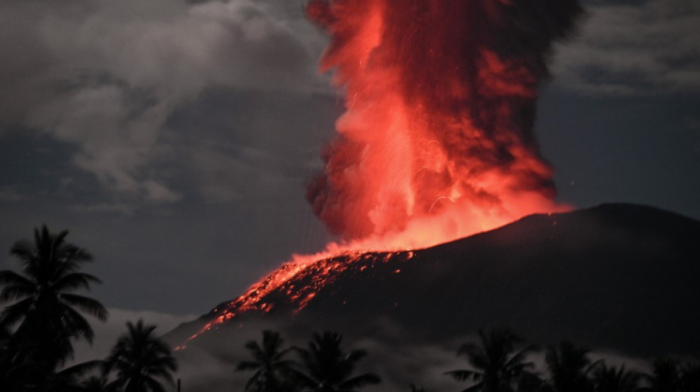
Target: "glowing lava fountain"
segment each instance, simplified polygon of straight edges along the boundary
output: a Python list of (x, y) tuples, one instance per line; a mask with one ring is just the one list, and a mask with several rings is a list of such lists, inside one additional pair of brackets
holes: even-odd
[[(541, 82), (548, 77), (547, 61), (555, 41), (568, 37), (582, 8), (573, 0), (311, 0), (307, 7), (308, 17), (330, 34), (331, 43), (322, 60), (321, 71), (333, 71), (333, 83), (344, 90), (347, 111), (337, 120), (337, 137), (323, 151), (325, 170), (308, 185), (307, 197), (315, 213), (342, 241), (330, 244), (324, 253), (296, 257), (249, 289), (244, 295), (231, 302), (204, 330), (248, 310), (270, 311), (263, 297), (298, 274), (314, 273), (316, 285), (328, 284), (344, 264), (362, 257), (367, 249), (395, 251), (422, 248), (488, 230), (533, 213), (559, 211), (567, 208), (553, 202), (556, 194), (551, 167), (540, 155), (534, 131), (537, 96)], [(287, 293), (301, 309), (314, 296), (314, 287), (291, 288)]]

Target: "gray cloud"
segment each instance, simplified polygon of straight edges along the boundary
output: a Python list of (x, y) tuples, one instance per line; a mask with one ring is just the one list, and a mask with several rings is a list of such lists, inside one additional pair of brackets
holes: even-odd
[(145, 3), (134, 0), (115, 2), (103, 0), (95, 2), (71, 1), (62, 6), (36, 1), (20, 2), (0, 1), (0, 50), (4, 58), (0, 78), (4, 88), (0, 95), (0, 125), (9, 128), (14, 124), (46, 133), (57, 139), (79, 146), (72, 159), (75, 166), (96, 176), (107, 188), (132, 200), (142, 199), (157, 202), (174, 202), (181, 199), (181, 193), (170, 187), (166, 177), (148, 167), (156, 160), (173, 159), (167, 140), (168, 129), (163, 126), (176, 109), (196, 100), (201, 93), (212, 87), (269, 91), (308, 91), (322, 87), (314, 74), (313, 50), (303, 37), (312, 30), (294, 31), (294, 19), (286, 19), (267, 3), (244, 0), (191, 4), (161, 0)]
[(292, 187), (303, 187), (303, 179), (290, 177), (270, 171), (264, 169), (265, 163), (270, 161), (266, 152), (247, 148), (241, 149), (234, 155), (218, 149), (201, 147), (193, 150), (194, 163), (201, 176), (201, 191), (206, 201), (215, 203), (220, 202), (226, 202), (248, 198), (268, 199), (272, 196)]
[(700, 36), (696, 33), (700, 20), (700, 4), (693, 0), (650, 0), (643, 2), (593, 2), (589, 8), (589, 18), (582, 25), (580, 36), (571, 42), (560, 46), (555, 61), (554, 73), (559, 85), (586, 94), (612, 94), (621, 95), (665, 93), (700, 93)]
[(19, 191), (15, 187), (11, 186), (0, 186), (0, 202), (14, 202), (19, 201), (23, 199), (23, 197)]

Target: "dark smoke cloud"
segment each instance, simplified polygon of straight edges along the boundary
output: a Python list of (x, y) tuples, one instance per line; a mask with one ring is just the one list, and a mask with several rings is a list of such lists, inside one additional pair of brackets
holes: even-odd
[(117, 2), (76, 0), (61, 2), (0, 0), (0, 52), (2, 56), (0, 77), (0, 136), (16, 130), (43, 134), (76, 147), (72, 160), (76, 167), (95, 176), (107, 191), (124, 199), (164, 203), (182, 201), (183, 193), (172, 186), (167, 172), (153, 168), (162, 160), (178, 160), (172, 153), (174, 135), (166, 124), (179, 109), (192, 107), (205, 93), (214, 89), (233, 91), (258, 91), (274, 96), (287, 93), (307, 94), (314, 90), (313, 57), (304, 31), (290, 27), (292, 19), (275, 11), (264, 1), (239, 0), (188, 3), (157, 0), (147, 2), (127, 0)]

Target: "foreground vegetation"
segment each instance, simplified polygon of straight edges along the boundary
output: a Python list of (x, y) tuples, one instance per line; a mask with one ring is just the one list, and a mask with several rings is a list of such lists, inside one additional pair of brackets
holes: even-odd
[[(0, 391), (25, 392), (101, 391), (116, 392), (158, 392), (176, 388), (172, 377), (178, 368), (170, 347), (155, 335), (155, 326), (128, 322), (126, 331), (116, 342), (107, 358), (66, 366), (73, 358), (73, 343), (79, 339), (92, 343), (95, 334), (86, 316), (99, 321), (107, 320), (107, 311), (101, 303), (78, 292), (101, 282), (98, 278), (80, 270), (92, 257), (87, 251), (65, 241), (67, 231), (52, 235), (45, 226), (35, 231), (33, 241), (18, 241), (10, 251), (21, 262), (21, 271), (0, 270), (0, 300), (8, 302), (0, 316)], [(527, 344), (515, 333), (507, 329), (479, 330), (478, 340), (458, 346), (457, 354), (465, 359), (467, 367), (446, 372), (445, 376), (464, 383), (465, 392), (700, 392), (700, 363), (693, 361), (681, 361), (671, 358), (660, 358), (653, 361), (648, 374), (591, 360), (588, 350), (567, 341), (541, 349)], [(373, 373), (358, 373), (358, 367), (367, 354), (363, 349), (343, 349), (343, 337), (336, 332), (315, 333), (305, 347), (287, 346), (279, 333), (265, 330), (260, 341), (250, 341), (244, 347), (250, 358), (237, 364), (236, 371), (252, 373), (244, 389), (257, 392), (353, 392), (382, 383), (380, 376)], [(538, 372), (532, 362), (532, 354), (543, 350), (545, 370)], [(416, 392), (432, 389), (407, 383), (407, 389)]]
[(146, 326), (140, 321), (135, 325), (127, 322), (128, 332), (120, 337), (106, 361), (91, 361), (64, 367), (74, 356), (73, 342), (80, 339), (92, 343), (94, 336), (93, 328), (83, 315), (87, 315), (102, 321), (107, 319), (108, 313), (104, 306), (95, 299), (74, 293), (79, 290), (89, 290), (92, 284), (101, 283), (96, 277), (80, 271), (82, 265), (91, 261), (93, 257), (85, 250), (66, 242), (67, 230), (55, 235), (45, 226), (35, 231), (33, 241), (18, 241), (9, 251), (21, 262), (21, 273), (9, 270), (0, 271), (0, 300), (10, 302), (0, 315), (0, 391), (20, 392), (89, 391), (164, 391), (162, 382), (172, 382), (171, 373), (176, 370), (176, 364), (167, 345), (152, 334), (156, 326)]
[[(648, 374), (627, 369), (623, 366), (609, 366), (603, 360), (593, 361), (589, 358), (589, 350), (565, 341), (555, 346), (549, 346), (544, 349), (546, 371), (542, 373), (536, 371), (533, 362), (527, 360), (530, 355), (540, 350), (534, 346), (526, 345), (518, 335), (507, 329), (495, 329), (487, 331), (479, 331), (477, 342), (464, 343), (456, 352), (465, 358), (469, 368), (445, 372), (444, 375), (466, 384), (465, 392), (700, 392), (700, 364), (692, 361), (683, 363), (669, 358), (656, 359), (651, 366), (652, 372)], [(340, 349), (341, 335), (333, 332), (314, 335), (308, 349), (284, 347), (284, 341), (279, 334), (271, 331), (263, 331), (262, 341), (249, 341), (245, 347), (250, 353), (253, 360), (239, 362), (238, 370), (255, 372), (245, 387), (245, 391), (266, 392), (349, 392), (360, 390), (365, 386), (381, 383), (379, 376), (369, 373), (353, 376), (358, 362), (367, 354), (362, 349), (345, 352)], [(411, 392), (425, 392), (431, 390), (410, 383)], [(298, 360), (291, 359), (295, 352)]]

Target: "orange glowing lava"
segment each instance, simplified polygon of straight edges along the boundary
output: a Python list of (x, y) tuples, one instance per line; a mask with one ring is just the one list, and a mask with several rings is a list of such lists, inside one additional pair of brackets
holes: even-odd
[(334, 71), (333, 83), (345, 91), (347, 111), (336, 123), (338, 137), (324, 151), (325, 171), (309, 186), (307, 196), (315, 212), (333, 232), (347, 239), (361, 240), (370, 249), (400, 249), (425, 247), (491, 229), (532, 213), (561, 210), (553, 201), (555, 194), (551, 168), (539, 155), (533, 130), (535, 104), (543, 71), (539, 64), (547, 53), (503, 51), (499, 42), (511, 27), (502, 21), (519, 6), (502, 0), (408, 0), (398, 3), (391, 0), (355, 0), (335, 1), (313, 0), (309, 5), (307, 14), (330, 34), (332, 41), (322, 61), (321, 71)]
[[(333, 71), (333, 84), (344, 91), (346, 110), (336, 123), (338, 135), (323, 152), (324, 171), (308, 185), (307, 196), (315, 214), (342, 240), (329, 244), (323, 253), (295, 257), (224, 308), (200, 333), (248, 310), (270, 311), (273, 304), (266, 302), (266, 295), (281, 290), (301, 310), (322, 286), (332, 284), (335, 277), (369, 250), (395, 252), (427, 247), (492, 229), (533, 213), (560, 211), (568, 209), (554, 202), (555, 192), (550, 165), (540, 156), (534, 132), (534, 119), (540, 82), (547, 77), (547, 61), (553, 42), (568, 35), (580, 10), (576, 0), (310, 0), (307, 9), (308, 17), (328, 33), (332, 41), (320, 64), (322, 72)], [(312, 283), (300, 288), (290, 285), (292, 279), (307, 275), (313, 276)]]

